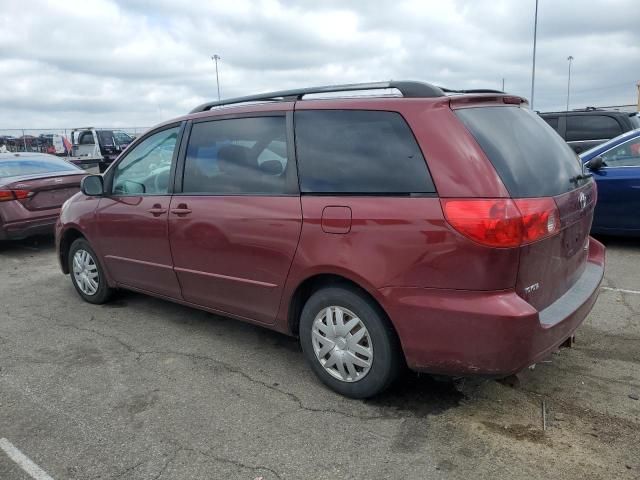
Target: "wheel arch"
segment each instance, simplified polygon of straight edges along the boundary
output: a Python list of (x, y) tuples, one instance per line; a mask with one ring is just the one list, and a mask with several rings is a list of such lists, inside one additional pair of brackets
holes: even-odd
[(60, 238), (59, 251), (59, 259), (62, 270), (65, 274), (69, 274), (68, 258), (68, 254), (71, 246), (73, 242), (79, 238), (83, 238), (86, 239), (86, 237), (79, 229), (74, 227), (70, 227), (62, 234)]
[(298, 336), (300, 315), (306, 302), (314, 292), (322, 288), (330, 286), (342, 286), (356, 290), (365, 297), (372, 301), (389, 324), (399, 340), (398, 332), (379, 299), (369, 290), (353, 279), (343, 275), (334, 273), (317, 273), (307, 277), (298, 284), (290, 298), (288, 307), (287, 318), (287, 325), (288, 333), (294, 336)]

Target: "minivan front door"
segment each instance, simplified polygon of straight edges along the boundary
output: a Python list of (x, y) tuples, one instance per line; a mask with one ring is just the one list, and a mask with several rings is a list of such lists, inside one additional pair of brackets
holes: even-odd
[(133, 147), (117, 164), (106, 183), (110, 193), (101, 199), (96, 213), (98, 233), (97, 238), (107, 269), (116, 282), (124, 286), (174, 298), (180, 298), (180, 287), (173, 269), (168, 236), (168, 213), (170, 205), (169, 180), (176, 145), (181, 127), (174, 126), (152, 134)]
[(169, 212), (169, 231), (175, 271), (180, 281), (184, 300), (198, 305), (264, 323), (274, 323), (284, 284), (297, 247), (302, 221), (301, 207), (293, 161), (287, 136), (286, 116), (282, 112), (260, 117), (228, 119), (193, 123), (184, 160), (182, 192), (173, 194)]

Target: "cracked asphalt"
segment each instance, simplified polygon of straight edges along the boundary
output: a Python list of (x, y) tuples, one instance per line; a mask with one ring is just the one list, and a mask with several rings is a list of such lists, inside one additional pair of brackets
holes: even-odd
[[(631, 398), (640, 394), (640, 295), (617, 290), (640, 290), (640, 240), (607, 239), (608, 263), (606, 289), (578, 334), (576, 348), (565, 349), (510, 382), (468, 382), (459, 386), (409, 373), (390, 391), (372, 401), (348, 400), (327, 390), (312, 376), (294, 339), (253, 326), (137, 294), (121, 292), (111, 304), (99, 307), (83, 303), (57, 267), (51, 238), (0, 244), (0, 434), (55, 479), (436, 479), (499, 478), (640, 479), (640, 401)], [(0, 450), (0, 480), (31, 478)], [(544, 400), (547, 428), (543, 431), (542, 408)]]

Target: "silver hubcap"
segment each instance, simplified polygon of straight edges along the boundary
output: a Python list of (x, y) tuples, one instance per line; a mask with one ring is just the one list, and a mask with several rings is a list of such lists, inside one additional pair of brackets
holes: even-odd
[(85, 294), (90, 296), (95, 294), (97, 292), (99, 284), (99, 276), (97, 266), (93, 258), (89, 252), (83, 249), (80, 249), (75, 252), (73, 259), (73, 272), (76, 283), (79, 289)]
[(318, 313), (313, 323), (312, 332), (312, 342), (315, 354), (320, 363), (326, 371), (336, 379), (347, 382), (353, 382), (361, 380), (370, 370), (373, 358), (373, 348), (370, 336), (363, 322), (352, 312), (345, 308), (336, 306), (330, 306)]

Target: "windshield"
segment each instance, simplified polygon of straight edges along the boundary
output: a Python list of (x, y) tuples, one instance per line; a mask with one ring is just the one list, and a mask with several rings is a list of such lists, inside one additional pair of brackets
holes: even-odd
[(0, 179), (22, 176), (59, 172), (82, 172), (81, 169), (63, 160), (54, 158), (50, 159), (28, 158), (21, 158), (19, 159), (0, 159)]
[(630, 115), (630, 122), (634, 129), (640, 128), (640, 114), (638, 113)]
[(611, 147), (635, 136), (640, 135), (640, 127), (638, 129), (631, 131), (600, 144), (597, 145), (585, 151), (580, 153), (580, 158), (588, 158), (595, 153), (599, 152), (603, 152), (607, 150)]
[(130, 144), (133, 140), (133, 138), (126, 133), (121, 131), (115, 131), (117, 132), (113, 132), (113, 137), (115, 141), (118, 146)]

